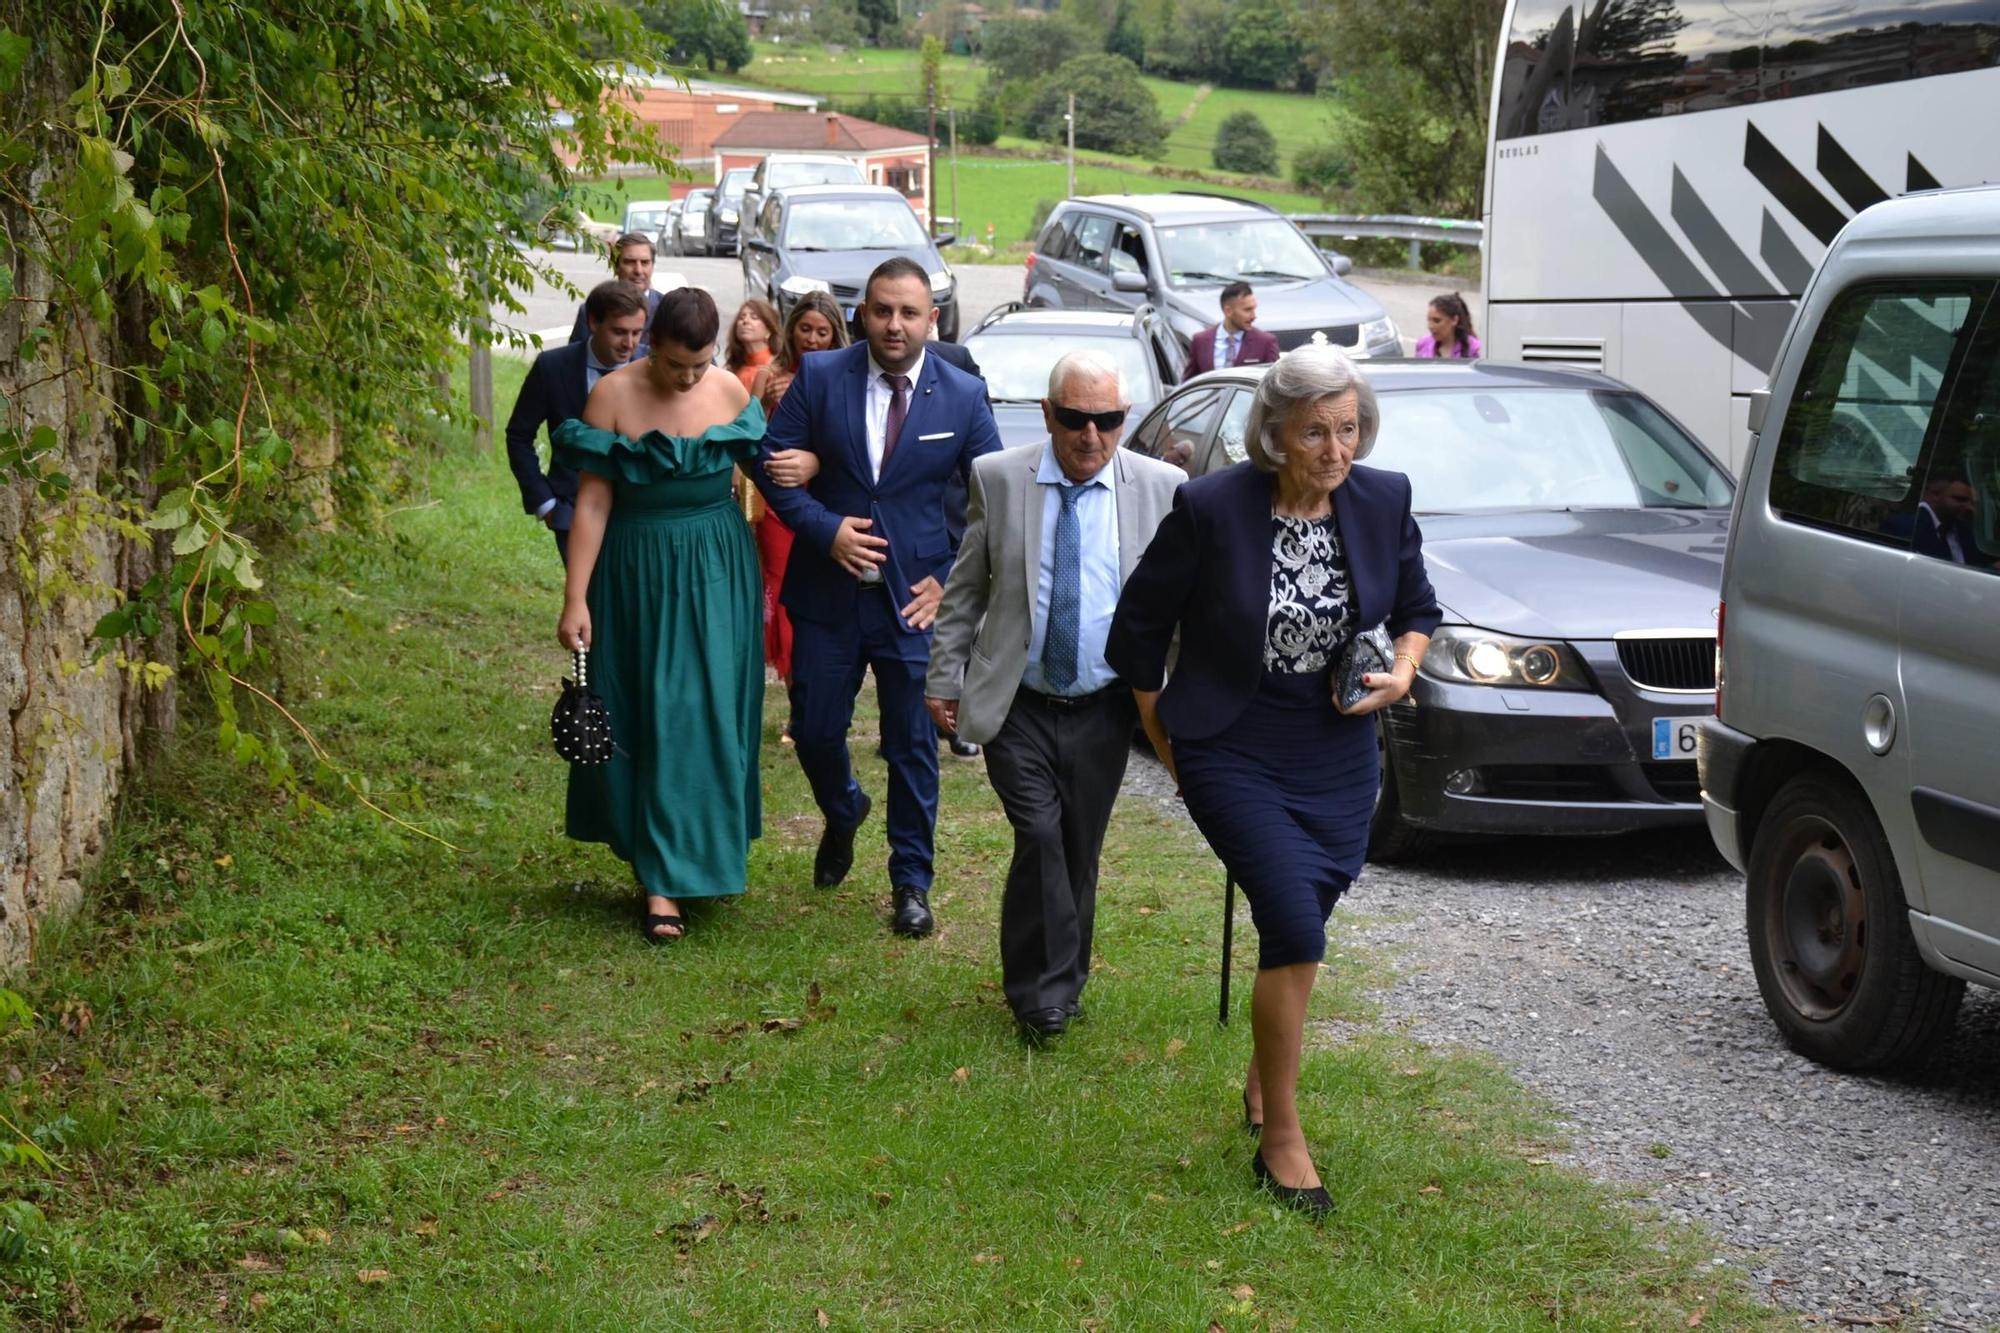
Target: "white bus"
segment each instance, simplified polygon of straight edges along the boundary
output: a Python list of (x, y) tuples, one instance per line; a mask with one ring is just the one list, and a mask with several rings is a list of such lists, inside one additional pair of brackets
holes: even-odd
[(1835, 234), (1858, 210), (1887, 197), (1928, 189), (2000, 181), (2000, 0), (1509, 0), (1494, 87), (1484, 208), (1485, 354), (1499, 358), (1598, 368), (1643, 390), (1677, 416), (1735, 471), (1747, 447), (1747, 395), (1764, 385), (1798, 297)]

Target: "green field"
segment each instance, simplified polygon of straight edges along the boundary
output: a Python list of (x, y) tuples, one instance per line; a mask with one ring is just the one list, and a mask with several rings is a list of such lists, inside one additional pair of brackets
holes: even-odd
[[(1149, 77), (1144, 79), (1171, 128), (1161, 160), (1171, 166), (1210, 170), (1214, 136), (1222, 120), (1236, 111), (1249, 109), (1259, 115), (1278, 141), (1281, 173), (1288, 173), (1294, 153), (1324, 137), (1325, 115), (1318, 99), (1312, 95), (1216, 87), (1203, 96), (1198, 85)], [(735, 76), (743, 81), (846, 100), (874, 95), (920, 97), (922, 90), (921, 64), (918, 51), (854, 49), (836, 53), (823, 48), (757, 42), (755, 59)], [(943, 64), (940, 103), (968, 107), (978, 97), (986, 78), (985, 66), (966, 56), (947, 56)], [(1178, 122), (1193, 106), (1185, 123)]]

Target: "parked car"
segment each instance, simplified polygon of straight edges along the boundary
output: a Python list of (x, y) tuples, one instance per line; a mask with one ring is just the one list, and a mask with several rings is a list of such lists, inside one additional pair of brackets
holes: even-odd
[(681, 202), (681, 211), (675, 216), (666, 247), (675, 256), (699, 255), (707, 253), (707, 211), (713, 192), (706, 188), (697, 188), (689, 192)]
[[(1715, 613), (1732, 483), (1716, 460), (1650, 400), (1612, 379), (1588, 372), (1485, 362), (1386, 360), (1367, 369), (1381, 409), (1378, 438), (1367, 464), (1409, 475), (1429, 572), (1445, 617), (1408, 699), (1383, 714), (1384, 776), (1370, 834), (1370, 857), (1389, 861), (1415, 854), (1434, 833), (1604, 834), (1701, 822), (1692, 736), (1713, 705)], [(1254, 388), (1267, 367), (1243, 366), (1203, 374), (1177, 389), (1128, 435), (1128, 446), (1199, 475), (1241, 461)]]
[(785, 316), (800, 297), (813, 290), (829, 292), (852, 323), (867, 275), (882, 261), (898, 255), (917, 260), (928, 272), (934, 300), (939, 308), (938, 335), (949, 342), (958, 339), (959, 313), (954, 277), (937, 249), (955, 239), (947, 234), (934, 243), (904, 197), (894, 188), (865, 185), (812, 185), (772, 191), (741, 257), (745, 295), (764, 295)]
[(1711, 833), (1724, 856), (1745, 873), (1749, 950), (1763, 1001), (1788, 1044), (1819, 1062), (1845, 1069), (1875, 1069), (1913, 1060), (1950, 1029), (1967, 982), (2000, 987), (2000, 188), (1913, 195), (1866, 208), (1838, 234), (1805, 291), (1766, 389), (1750, 402), (1751, 440), (1725, 563), (1718, 708), (1700, 735), (1700, 780)]
[(724, 172), (707, 204), (706, 241), (709, 256), (737, 255), (740, 219), (744, 193), (753, 174), (751, 168), (733, 168)]
[(740, 211), (739, 234), (746, 239), (751, 234), (763, 205), (772, 191), (815, 184), (842, 184), (861, 185), (867, 183), (861, 169), (851, 160), (841, 156), (806, 154), (772, 154), (765, 157), (755, 169), (745, 190)]
[(1069, 309), (1132, 309), (1148, 303), (1163, 311), (1183, 343), (1220, 321), (1219, 291), (1237, 279), (1251, 283), (1258, 296), (1258, 326), (1276, 335), (1282, 351), (1303, 344), (1316, 333), (1360, 356), (1400, 356), (1402, 347), (1394, 325), (1376, 299), (1342, 279), (1352, 266), (1346, 258), (1319, 248), (1288, 219), (1264, 204), (1215, 195), (1167, 193), (1088, 196), (1065, 200), (1049, 216), (1027, 261), (1023, 298), (1028, 304)]
[(1133, 404), (1128, 420), (1135, 421), (1182, 377), (1186, 356), (1160, 313), (1145, 305), (1134, 313), (1035, 309), (1014, 303), (990, 312), (963, 341), (983, 373), (1003, 444), (1010, 446), (1048, 438), (1039, 404), (1047, 391), (1048, 377), (1056, 361), (1067, 352), (1086, 349), (1104, 352), (1120, 365)]
[(664, 226), (676, 201), (667, 200), (628, 201), (621, 226), (621, 234), (636, 232), (655, 238), (656, 247)]

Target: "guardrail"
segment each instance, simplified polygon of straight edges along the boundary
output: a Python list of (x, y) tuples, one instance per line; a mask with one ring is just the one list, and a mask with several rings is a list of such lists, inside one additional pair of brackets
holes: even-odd
[(1478, 246), (1483, 242), (1483, 222), (1407, 215), (1287, 214), (1306, 235), (1317, 239), (1325, 237), (1348, 239), (1359, 237), (1376, 237), (1408, 240), (1408, 266), (1413, 269), (1421, 268), (1420, 245), (1425, 242)]

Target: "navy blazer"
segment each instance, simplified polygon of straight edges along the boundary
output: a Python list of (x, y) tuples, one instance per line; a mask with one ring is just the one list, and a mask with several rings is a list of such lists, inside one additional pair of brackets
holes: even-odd
[(535, 514), (550, 497), (573, 506), (577, 492), (577, 474), (561, 462), (552, 461), (547, 475), (542, 470), (536, 444), (538, 434), (545, 425), (551, 436), (564, 420), (582, 417), (587, 397), (587, 341), (544, 350), (534, 359), (525, 378), (504, 432), (509, 462), (519, 484), (525, 513)]
[[(1163, 692), (1158, 711), (1169, 735), (1202, 740), (1227, 730), (1251, 700), (1263, 680), (1272, 569), (1272, 508), (1276, 478), (1245, 462), (1186, 483), (1123, 590), (1106, 645), (1106, 660), (1132, 688)], [(1443, 619), (1423, 563), (1420, 532), (1411, 512), (1411, 484), (1403, 474), (1355, 465), (1332, 497), (1357, 626), (1364, 629), (1385, 623), (1392, 638), (1410, 631), (1432, 634)], [(1167, 676), (1168, 655), (1178, 629), (1181, 643), (1171, 678)]]
[[(928, 575), (943, 583), (949, 575), (954, 550), (947, 530), (945, 496), (951, 476), (968, 477), (972, 460), (1001, 447), (982, 381), (962, 371), (928, 348), (896, 449), (877, 480), (870, 473), (866, 427), (867, 344), (807, 355), (766, 429), (765, 450), (808, 449), (820, 457), (820, 473), (803, 488), (775, 486), (762, 471), (761, 456), (752, 463), (754, 478), (770, 506), (797, 537), (781, 591), (781, 601), (794, 618), (823, 624), (856, 625), (859, 582), (831, 559), (831, 544), (844, 516), (871, 519), (870, 533), (889, 541), (883, 574), (898, 608), (908, 600), (908, 589)], [(914, 630), (898, 619), (907, 634), (925, 636), (930, 632)]]

